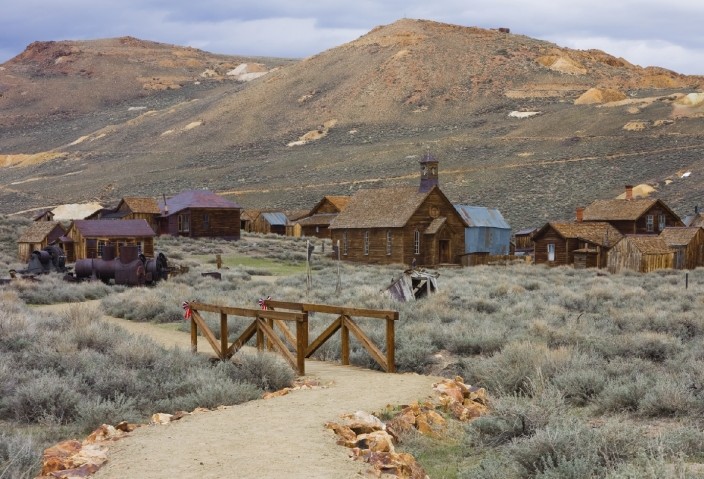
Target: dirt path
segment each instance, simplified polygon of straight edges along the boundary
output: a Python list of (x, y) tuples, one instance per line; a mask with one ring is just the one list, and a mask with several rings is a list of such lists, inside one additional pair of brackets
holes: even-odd
[[(389, 374), (352, 367), (344, 367), (331, 363), (310, 360), (306, 362), (307, 375), (318, 379), (324, 384), (332, 383), (328, 388), (295, 391), (287, 395), (267, 400), (258, 400), (220, 410), (192, 415), (167, 425), (142, 427), (110, 446), (109, 462), (93, 476), (100, 479), (134, 477), (149, 479), (195, 478), (200, 479), (235, 477), (242, 479), (286, 478), (291, 479), (328, 479), (359, 478), (366, 469), (366, 465), (349, 459), (348, 450), (335, 444), (334, 435), (323, 427), (325, 422), (338, 420), (340, 415), (362, 410), (370, 412), (381, 410), (386, 405), (406, 404), (432, 395), (431, 385), (440, 378), (410, 374)], [(133, 333), (146, 335), (165, 346), (190, 348), (190, 338), (188, 334), (155, 325), (105, 317), (107, 321), (121, 326)], [(199, 350), (207, 352), (207, 344), (199, 345)], [(56, 310), (62, 306), (47, 307)]]

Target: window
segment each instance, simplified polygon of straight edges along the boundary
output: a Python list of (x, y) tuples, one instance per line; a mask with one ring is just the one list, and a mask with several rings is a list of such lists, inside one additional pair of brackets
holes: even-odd
[(209, 217), (208, 213), (204, 213), (203, 216), (203, 227), (206, 232), (209, 228)]
[(97, 252), (98, 258), (102, 258), (103, 256), (103, 252), (106, 242), (102, 240), (98, 240), (97, 245)]
[(364, 255), (369, 255), (370, 234), (369, 232), (370, 231), (365, 231), (364, 236)]
[(392, 236), (391, 231), (387, 231), (386, 236), (386, 253), (387, 255), (391, 255), (392, 251)]
[(414, 254), (420, 254), (420, 232), (417, 230), (415, 230), (414, 235)]
[(646, 218), (646, 231), (649, 232), (654, 232), (654, 215), (647, 215)]
[(190, 215), (188, 214), (180, 214), (178, 217), (178, 232), (181, 233), (185, 233), (190, 232)]
[(661, 231), (665, 229), (666, 225), (666, 215), (662, 214), (661, 213), (658, 217), (658, 230)]
[(138, 254), (143, 254), (143, 242), (141, 241), (137, 241), (139, 242), (136, 242)]
[(342, 247), (343, 249), (343, 255), (348, 255), (349, 251), (349, 241), (348, 232), (344, 230), (343, 235)]
[(555, 243), (551, 243), (547, 245), (548, 262), (554, 262), (555, 260)]

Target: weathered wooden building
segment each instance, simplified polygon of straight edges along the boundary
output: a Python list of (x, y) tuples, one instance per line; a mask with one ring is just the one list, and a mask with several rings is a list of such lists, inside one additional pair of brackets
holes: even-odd
[(428, 153), (420, 161), (421, 174), (420, 187), (397, 187), (359, 190), (352, 196), (347, 205), (330, 224), (331, 237), (335, 245), (339, 241), (341, 259), (369, 263), (400, 263), (421, 266), (436, 266), (442, 264), (460, 264), (465, 245), (464, 237), (467, 224), (438, 186), (438, 161)]
[(673, 268), (677, 269), (694, 269), (704, 265), (704, 230), (700, 227), (667, 227), (661, 232), (660, 236), (671, 250), (675, 252)]
[(42, 249), (65, 234), (65, 230), (61, 223), (54, 221), (37, 221), (33, 223), (24, 230), (17, 242), (19, 251), (19, 260), (24, 263), (28, 262), (33, 251)]
[(664, 269), (673, 268), (675, 252), (671, 250), (660, 236), (648, 235), (625, 235), (610, 251), (608, 257), (608, 270), (612, 273), (619, 273), (625, 270), (629, 270), (646, 273), (660, 269)]
[(111, 220), (142, 219), (146, 220), (155, 232), (157, 231), (157, 219), (162, 214), (156, 199), (149, 197), (123, 197), (115, 208), (105, 208), (98, 211), (86, 218), (90, 220), (98, 219), (105, 220)]
[(33, 221), (54, 221), (54, 213), (50, 210), (47, 209), (39, 213), (33, 217)]
[(288, 218), (284, 212), (278, 211), (262, 211), (253, 222), (252, 228), (252, 232), (256, 233), (267, 234), (287, 235), (287, 227), (289, 224)]
[(158, 234), (168, 234), (173, 236), (202, 237), (217, 237), (225, 239), (240, 240), (240, 213), (241, 209), (239, 205), (208, 190), (188, 190), (158, 203), (161, 213), (158, 219)]
[(590, 267), (603, 268), (607, 266), (607, 254), (610, 248), (623, 237), (615, 228), (608, 223), (602, 222), (549, 222), (533, 234), (534, 248), (534, 264), (546, 264), (550, 266), (571, 265), (577, 268), (586, 268)]
[(534, 248), (533, 235), (537, 232), (538, 228), (532, 227), (522, 229), (514, 233), (511, 248), (511, 254), (520, 255), (533, 256), (534, 252)]
[(331, 238), (329, 229), (330, 223), (339, 213), (345, 209), (351, 197), (349, 196), (325, 196), (303, 217), (293, 222), (293, 236), (302, 236), (324, 238)]
[(143, 254), (148, 257), (154, 257), (154, 239), (156, 235), (145, 219), (133, 219), (118, 221), (90, 220), (76, 220), (72, 222), (66, 234), (68, 238), (64, 243), (68, 263), (81, 259), (90, 258), (98, 258), (102, 256), (103, 247), (108, 243), (116, 246), (115, 254), (119, 256), (121, 247), (125, 245), (136, 245), (139, 253)]
[(477, 206), (461, 205), (456, 204), (455, 207), (468, 225), (465, 231), (465, 254), (508, 255), (510, 250), (511, 228), (498, 209)]
[(241, 210), (240, 219), (240, 228), (241, 232), (253, 232), (253, 228), (254, 222), (259, 215), (261, 210), (251, 209)]
[(625, 199), (598, 200), (583, 209), (577, 209), (578, 223), (581, 215), (583, 222), (608, 222), (622, 234), (658, 234), (667, 227), (685, 226), (679, 217), (665, 203), (658, 199), (638, 198), (632, 198), (632, 187), (627, 185)]

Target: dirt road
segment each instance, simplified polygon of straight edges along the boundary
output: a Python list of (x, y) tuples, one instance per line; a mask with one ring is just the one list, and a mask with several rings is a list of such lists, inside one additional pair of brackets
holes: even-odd
[[(406, 404), (432, 395), (432, 384), (440, 378), (410, 374), (389, 374), (317, 361), (306, 361), (306, 370), (309, 376), (331, 385), (326, 388), (294, 391), (287, 395), (267, 400), (258, 400), (220, 410), (191, 415), (167, 425), (142, 427), (110, 446), (109, 462), (95, 474), (95, 478), (125, 478), (160, 479), (189, 478), (206, 479), (215, 478), (262, 479), (266, 478), (313, 479), (359, 478), (366, 469), (366, 465), (349, 459), (348, 450), (335, 444), (335, 436), (324, 427), (325, 422), (338, 420), (340, 415), (362, 410), (369, 412), (378, 411), (387, 405)], [(147, 335), (163, 345), (190, 348), (190, 338), (188, 334), (155, 325), (105, 317), (107, 321), (117, 324), (134, 333)], [(204, 343), (198, 350), (206, 351), (208, 346)]]

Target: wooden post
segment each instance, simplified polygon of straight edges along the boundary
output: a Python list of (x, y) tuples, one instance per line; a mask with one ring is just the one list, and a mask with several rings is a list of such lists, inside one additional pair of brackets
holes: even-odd
[(395, 361), (395, 331), (394, 318), (386, 318), (386, 350), (387, 368), (387, 372), (392, 373), (396, 372)]
[(349, 342), (349, 330), (347, 324), (346, 325), (347, 317), (345, 316), (341, 316), (341, 359), (342, 365), (350, 365), (349, 358), (350, 351)]
[(221, 311), (220, 316), (220, 359), (222, 360), (226, 359), (226, 352), (228, 349), (228, 331), (227, 314)]
[(264, 335), (259, 325), (261, 320), (260, 318), (257, 318), (256, 342), (256, 346), (259, 351), (262, 351), (264, 348)]
[[(267, 323), (269, 327), (273, 330), (274, 330), (274, 320), (271, 318), (267, 318)], [(268, 351), (272, 351), (273, 349), (273, 344), (271, 340), (267, 339), (267, 349)]]
[(296, 323), (296, 339), (297, 367), (299, 375), (305, 375), (305, 361), (308, 344), (308, 328), (307, 313), (305, 319), (298, 320)]
[(196, 354), (197, 350), (197, 341), (198, 337), (197, 326), (195, 321), (192, 317), (190, 321), (191, 323), (190, 327), (191, 347), (191, 352)]
[(221, 269), (222, 265), (222, 259), (220, 254), (216, 254), (216, 263), (217, 269)]

